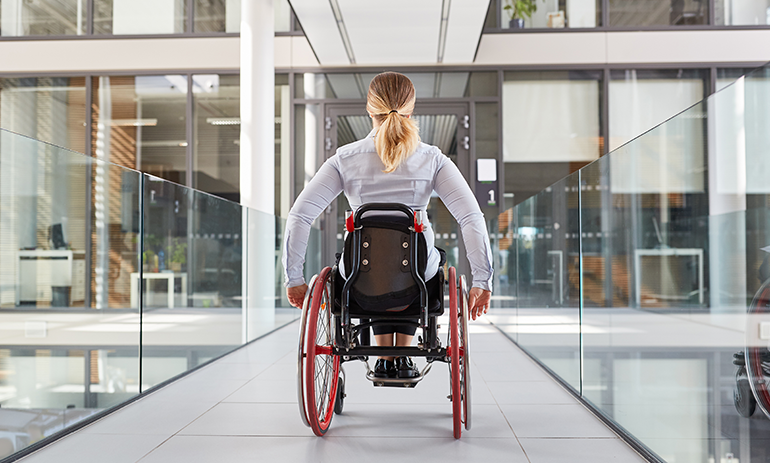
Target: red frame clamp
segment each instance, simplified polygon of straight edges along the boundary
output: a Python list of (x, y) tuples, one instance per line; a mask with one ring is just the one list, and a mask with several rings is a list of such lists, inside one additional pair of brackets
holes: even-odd
[(346, 213), (345, 224), (347, 232), (352, 233), (354, 230), (354, 215), (352, 210), (347, 210)]
[(414, 226), (415, 232), (420, 233), (424, 232), (423, 215), (421, 210), (415, 210), (414, 213)]

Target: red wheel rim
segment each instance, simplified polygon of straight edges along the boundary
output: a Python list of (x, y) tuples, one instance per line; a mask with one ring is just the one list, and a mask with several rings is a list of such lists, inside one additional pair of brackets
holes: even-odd
[(450, 340), (451, 374), (451, 385), (453, 416), (453, 428), (454, 436), (457, 440), (461, 437), (462, 427), (462, 398), (461, 383), (459, 338), (458, 319), (458, 307), (457, 288), (456, 269), (450, 266), (449, 271), (450, 327)]
[(316, 435), (321, 436), (325, 434), (331, 422), (337, 390), (337, 379), (339, 375), (340, 361), (339, 356), (332, 355), (333, 337), (333, 328), (331, 322), (331, 309), (328, 284), (331, 268), (325, 267), (318, 278), (312, 294), (312, 305), (309, 311), (306, 344), (307, 357), (305, 363), (305, 373), (307, 412), (311, 427)]

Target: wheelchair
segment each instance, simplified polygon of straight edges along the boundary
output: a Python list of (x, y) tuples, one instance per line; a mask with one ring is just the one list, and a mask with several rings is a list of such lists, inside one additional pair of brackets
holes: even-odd
[[(345, 396), (345, 374), (341, 364), (351, 361), (363, 361), (366, 367), (366, 377), (376, 387), (414, 388), (428, 373), (435, 361), (447, 363), (450, 370), (450, 399), (452, 407), (454, 438), (460, 438), (463, 424), (466, 430), (471, 429), (471, 392), (468, 338), (468, 287), (464, 276), (457, 277), (455, 267), (449, 267), (445, 280), (442, 261), (436, 276), (426, 282), (424, 276), (427, 255), (426, 242), (423, 233), (423, 211), (415, 211), (403, 204), (372, 203), (361, 206), (355, 213), (347, 212), (345, 224), (347, 232), (342, 264), (349, 276), (346, 281), (339, 273), (340, 258), (334, 267), (326, 267), (311, 279), (302, 309), (299, 338), (297, 381), (298, 402), (301, 419), (318, 436), (323, 436), (329, 428), (334, 414), (342, 414)], [(375, 377), (368, 361), (368, 356), (398, 356), (425, 357), (427, 363), (418, 376), (411, 378), (387, 378)], [(418, 346), (398, 347), (379, 347), (370, 343), (370, 328), (379, 325), (403, 325), (417, 327)], [(445, 347), (439, 338), (437, 318), (445, 312), (445, 291), (448, 295), (450, 327)]]

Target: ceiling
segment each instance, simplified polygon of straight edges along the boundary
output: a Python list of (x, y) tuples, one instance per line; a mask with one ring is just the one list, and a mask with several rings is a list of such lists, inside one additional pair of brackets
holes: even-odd
[(364, 0), (289, 0), (292, 7), (303, 29), (321, 64), (325, 66), (356, 65), (385, 65), (468, 64), (473, 62), (489, 5), (489, 0), (390, 0), (386, 1)]

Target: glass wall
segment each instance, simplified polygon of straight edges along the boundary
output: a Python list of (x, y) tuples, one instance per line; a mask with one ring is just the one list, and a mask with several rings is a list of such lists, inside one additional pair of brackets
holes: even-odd
[[(566, 28), (593, 28), (601, 25), (601, 0), (536, 0), (532, 2), (518, 2), (511, 0), (502, 0), (499, 2), (501, 23), (502, 29), (543, 28), (561, 29)], [(532, 11), (526, 7), (527, 3), (532, 5)]]
[(603, 139), (601, 131), (601, 71), (549, 71), (545, 72), (505, 72), (502, 88), (503, 160), (505, 167), (505, 193), (510, 201), (516, 204), (599, 157), (603, 149)]
[[(280, 250), (283, 222), (274, 216), (250, 210), (230, 201), (103, 161), (106, 154), (90, 157), (0, 129), (0, 336), (0, 459), (204, 363), (294, 320), (299, 312), (289, 306), (283, 291)], [(97, 148), (117, 159), (131, 143), (125, 134), (102, 118), (94, 123), (109, 128), (95, 142)], [(307, 273), (319, 271), (320, 239), (316, 228), (311, 231)], [(105, 98), (98, 107), (102, 115), (109, 100)]]
[(731, 26), (748, 25), (753, 25), (757, 26), (764, 25), (770, 25), (770, 2), (767, 0), (715, 0), (715, 24)]
[(86, 119), (86, 77), (25, 77), (23, 78), (0, 78), (0, 126), (10, 131), (76, 150), (85, 151)]
[[(241, 0), (194, 0), (194, 21), (193, 28), (194, 32), (211, 33), (240, 33)], [(287, 0), (277, 0), (273, 1), (274, 9), (274, 26), (276, 32), (286, 32), (291, 30), (291, 23), (292, 19), (291, 8)]]
[[(678, 113), (703, 99), (706, 95), (708, 71), (702, 70), (682, 69), (660, 70), (632, 70), (611, 70), (609, 88), (609, 130), (610, 134), (609, 149), (613, 150), (656, 125), (661, 121)], [(700, 137), (703, 129), (702, 124), (693, 120), (692, 130), (701, 131), (692, 134), (694, 139)]]
[(194, 121), (193, 138), (193, 187), (237, 202), (240, 198), (240, 75), (213, 75), (193, 75), (193, 113)]
[(187, 184), (187, 146), (186, 111), (188, 78), (184, 75), (167, 75), (163, 76), (106, 76), (93, 78), (92, 154), (99, 159), (135, 169), (181, 184)]
[[(767, 132), (770, 76), (765, 68), (725, 85), (734, 71), (719, 71), (720, 91), (623, 145), (498, 217), (503, 238), (495, 250), (501, 265), (490, 319), (604, 416), (631, 435), (646, 452), (665, 462), (764, 461), (770, 453), (766, 436), (770, 429), (770, 382), (767, 326), (770, 225), (766, 176), (770, 170)], [(654, 93), (674, 98), (677, 94), (661, 88), (642, 92), (614, 109), (646, 117), (639, 103)], [(695, 96), (702, 85), (691, 82), (678, 89)]]
[(609, 0), (609, 26), (616, 27), (651, 26), (675, 26), (704, 25), (709, 23), (709, 0)]
[(0, 4), (0, 36), (5, 37), (34, 36), (52, 36), (83, 35), (87, 33), (87, 6), (88, 0), (39, 0), (35, 1), (17, 0), (3, 0)]
[[(240, 33), (241, 0), (34, 0), (1, 0), (0, 5), (0, 37), (89, 35), (90, 19), (87, 14), (92, 7), (93, 35), (143, 35)], [(274, 5), (274, 25), (276, 33), (300, 30), (294, 19), (288, 0), (275, 0)], [(189, 13), (192, 8), (193, 22), (189, 24)]]
[(187, 28), (187, 18), (188, 0), (94, 0), (94, 13), (93, 24), (94, 34), (103, 35), (174, 34), (180, 34), (185, 32)]

